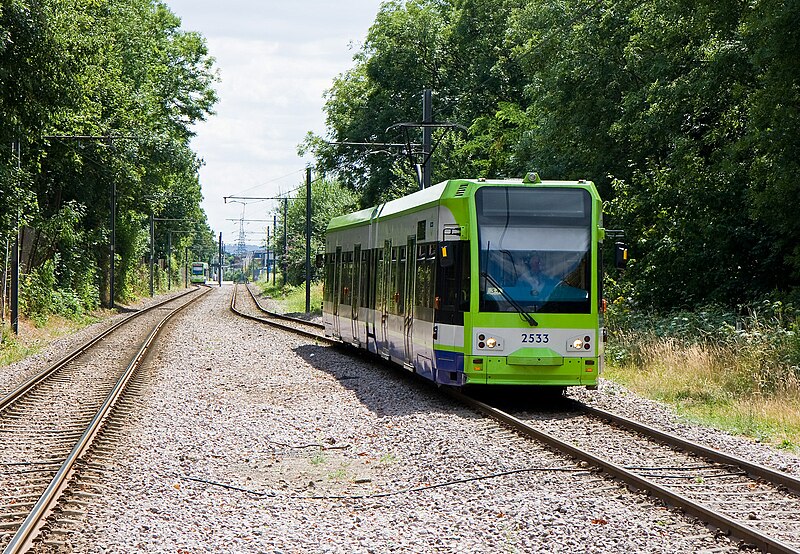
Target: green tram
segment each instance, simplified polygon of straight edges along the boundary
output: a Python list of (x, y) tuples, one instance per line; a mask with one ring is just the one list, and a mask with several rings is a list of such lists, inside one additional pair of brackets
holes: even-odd
[(208, 263), (204, 262), (192, 262), (191, 267), (190, 282), (194, 284), (203, 284), (207, 281), (209, 274), (209, 268)]
[(442, 385), (531, 385), (596, 387), (603, 366), (602, 289), (601, 243), (605, 236), (600, 198), (592, 181), (541, 181), (535, 173), (522, 180), (454, 179), (387, 203), (332, 219), (328, 227), (324, 259), (325, 279), (323, 314), (326, 335), (368, 350)]

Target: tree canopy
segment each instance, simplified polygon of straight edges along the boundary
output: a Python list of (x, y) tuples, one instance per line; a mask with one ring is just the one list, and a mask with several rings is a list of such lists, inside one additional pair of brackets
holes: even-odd
[(399, 152), (348, 146), (347, 142), (392, 143), (400, 137), (385, 132), (395, 122), (421, 120), (421, 89), (433, 89), (435, 121), (452, 121), (470, 128), (469, 136), (445, 135), (434, 156), (434, 182), (449, 178), (518, 176), (535, 169), (545, 178), (594, 179), (607, 203), (606, 227), (625, 230), (634, 258), (623, 280), (640, 304), (662, 308), (692, 306), (708, 302), (737, 304), (771, 293), (796, 293), (800, 284), (800, 219), (793, 213), (800, 196), (800, 136), (796, 131), (800, 106), (800, 1), (601, 0), (589, 3), (576, 0), (397, 0), (384, 2), (351, 69), (337, 77), (326, 96), (327, 135), (308, 138), (303, 146), (315, 153), (319, 169), (337, 175), (347, 187), (358, 193), (363, 207), (414, 190), (416, 183)]
[[(274, 209), (278, 224), (272, 235), (274, 252), (278, 253), (280, 264), (286, 263), (286, 281), (291, 284), (299, 284), (305, 282), (305, 263), (306, 251), (305, 247), (306, 225), (306, 187), (303, 185), (297, 188), (291, 199), (287, 201), (287, 209), (286, 218), (283, 217), (282, 204)], [(315, 265), (316, 254), (324, 252), (326, 231), (328, 224), (333, 217), (353, 211), (357, 206), (357, 197), (353, 192), (343, 187), (336, 180), (321, 177), (312, 181), (311, 192), (312, 215), (311, 222), (311, 246), (312, 280), (319, 278), (322, 272)], [(285, 257), (283, 257), (283, 244), (284, 228), (287, 240)]]
[[(217, 76), (202, 36), (180, 29), (180, 21), (160, 0), (96, 0), (88, 3), (71, 0), (11, 0), (0, 5), (0, 140), (5, 144), (21, 142), (21, 159), (5, 154), (0, 159), (0, 233), (5, 238), (12, 236), (19, 222), (25, 230), (24, 273), (53, 260), (54, 287), (80, 292), (87, 305), (107, 297), (112, 188), (116, 188), (116, 240), (118, 296), (123, 299), (133, 288), (134, 271), (147, 250), (149, 216), (186, 221), (176, 239), (176, 247), (192, 247), (200, 258), (213, 253), (213, 238), (200, 205), (202, 199), (197, 171), (201, 162), (189, 146), (193, 125), (210, 115), (217, 98), (213, 86)], [(160, 245), (167, 244), (168, 225), (156, 226)]]

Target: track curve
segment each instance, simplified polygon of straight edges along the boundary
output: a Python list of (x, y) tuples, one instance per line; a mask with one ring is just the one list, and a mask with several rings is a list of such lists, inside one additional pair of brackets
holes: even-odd
[[(710, 492), (686, 494), (678, 487), (663, 484), (669, 479), (648, 476), (646, 470), (654, 470), (652, 463), (641, 465), (638, 472), (628, 463), (618, 463), (602, 453), (602, 448), (583, 448), (572, 443), (569, 438), (543, 430), (539, 421), (525, 420), (527, 416), (519, 417), (471, 397), (456, 389), (441, 387), (453, 399), (503, 423), (526, 437), (532, 438), (574, 458), (586, 462), (635, 489), (647, 491), (670, 505), (678, 508), (725, 532), (741, 539), (745, 545), (755, 547), (765, 552), (785, 554), (800, 554), (800, 524), (793, 521), (793, 514), (800, 513), (800, 480), (792, 476), (692, 442), (611, 413), (581, 403), (573, 403), (573, 409), (599, 421), (607, 421), (616, 425), (614, 435), (621, 436), (619, 429), (645, 437), (649, 441), (663, 445), (675, 452), (684, 453), (715, 464), (708, 470), (715, 472), (714, 476), (691, 475), (698, 486), (717, 477), (741, 477), (732, 496), (751, 490), (756, 492), (738, 505), (744, 505), (756, 498), (761, 502), (782, 506), (787, 517), (776, 521), (768, 521), (749, 510), (744, 518), (726, 513), (720, 502), (708, 505), (696, 498), (718, 493), (711, 487)], [(341, 343), (305, 329), (297, 329), (286, 323), (277, 323), (277, 319), (287, 320), (295, 325), (308, 323), (295, 318), (281, 317), (262, 308), (248, 287), (253, 304), (269, 317), (257, 317), (235, 309), (236, 290), (232, 297), (231, 310), (244, 317), (333, 344)], [(779, 496), (764, 501), (764, 487), (770, 487), (769, 494)], [(569, 431), (562, 429), (560, 435), (570, 435)]]

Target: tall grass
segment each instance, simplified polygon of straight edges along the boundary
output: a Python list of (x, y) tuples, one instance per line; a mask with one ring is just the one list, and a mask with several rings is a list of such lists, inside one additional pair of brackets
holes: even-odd
[(621, 382), (643, 395), (674, 404), (682, 414), (697, 420), (793, 449), (800, 446), (800, 312), (778, 302), (766, 302), (737, 314), (713, 308), (692, 312), (681, 312), (664, 316), (631, 312), (618, 305), (609, 312), (607, 320), (610, 336), (607, 352), (607, 377)]
[[(286, 313), (305, 313), (305, 307), (306, 289), (304, 283), (296, 286), (290, 285), (286, 285), (282, 286), (278, 285), (273, 286), (270, 281), (257, 281), (256, 284), (263, 294), (271, 297), (279, 302)], [(322, 283), (312, 281), (310, 302), (311, 314), (320, 316), (322, 312), (321, 307), (322, 303), (323, 287)]]
[(49, 315), (45, 325), (23, 317), (19, 321), (19, 335), (15, 335), (11, 330), (10, 326), (3, 325), (0, 329), (0, 366), (16, 362), (39, 352), (52, 342), (61, 337), (73, 334), (82, 328), (98, 320), (97, 315), (89, 315), (78, 318), (74, 317), (67, 318), (59, 315)]

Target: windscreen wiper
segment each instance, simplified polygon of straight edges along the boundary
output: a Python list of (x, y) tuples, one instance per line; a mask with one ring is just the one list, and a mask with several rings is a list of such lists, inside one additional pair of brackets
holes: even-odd
[(531, 326), (538, 326), (538, 322), (514, 300), (492, 276), (485, 272), (481, 272), (481, 275), (493, 286), (497, 289), (500, 293), (516, 310), (527, 323)]

